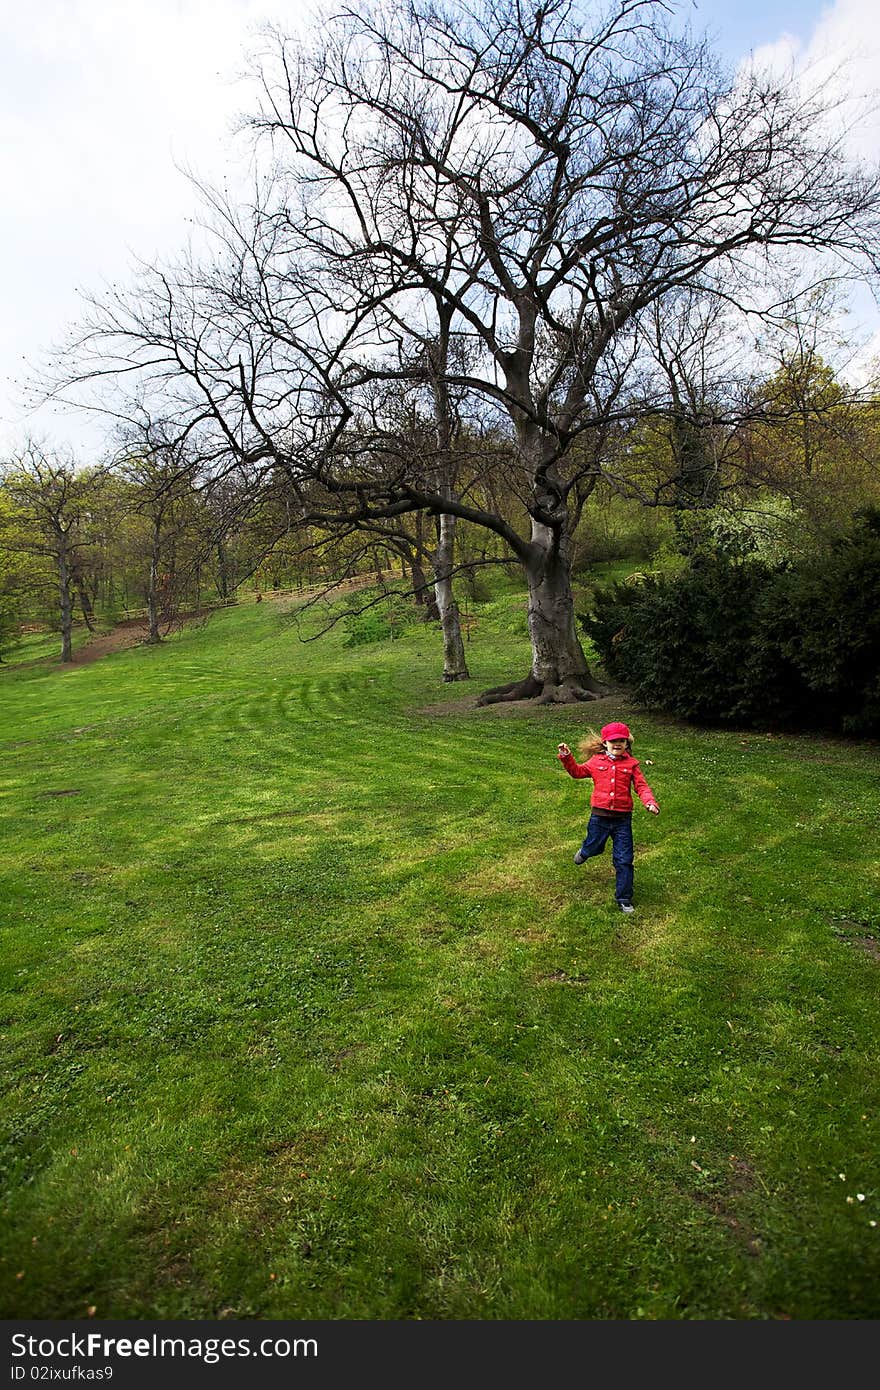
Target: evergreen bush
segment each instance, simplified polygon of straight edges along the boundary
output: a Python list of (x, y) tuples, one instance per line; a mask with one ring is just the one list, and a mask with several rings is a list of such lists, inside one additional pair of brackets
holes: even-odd
[(595, 644), (608, 675), (629, 685), (638, 699), (651, 708), (663, 708), (696, 722), (784, 727), (824, 727), (864, 735), (880, 731), (880, 511), (863, 512), (834, 554), (791, 565), (771, 565), (755, 557), (740, 537), (716, 537), (712, 549), (695, 552), (686, 568), (674, 575), (645, 577), (636, 583), (617, 583), (596, 591), (592, 613), (578, 617)]

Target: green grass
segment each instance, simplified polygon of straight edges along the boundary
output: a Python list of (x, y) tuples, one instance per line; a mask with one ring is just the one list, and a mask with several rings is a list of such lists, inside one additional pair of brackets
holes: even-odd
[[(875, 745), (687, 729), (607, 699), (594, 709), (471, 708), (474, 693), (526, 669), (519, 596), (484, 605), (468, 648), (472, 686), (441, 686), (437, 631), (416, 628), (395, 642), (345, 650), (340, 629), (308, 645), (276, 603), (228, 611), (154, 649), (142, 647), (64, 672), (53, 662), (0, 672), (4, 1114), (0, 1312), (5, 1317), (295, 1318), (408, 1319), (849, 1319), (880, 1317), (880, 1123), (878, 1068), (878, 769)], [(635, 814), (637, 916), (625, 920), (613, 908), (610, 862), (571, 863), (585, 825), (585, 788), (560, 770), (554, 747), (615, 713), (630, 719), (663, 815)]]
[[(61, 637), (59, 633), (46, 630), (34, 632), (29, 632), (20, 636), (17, 641), (2, 649), (2, 665), (0, 665), (0, 675), (3, 675), (4, 666), (9, 666), (56, 657), (61, 653)], [(72, 634), (72, 647), (74, 652), (88, 641), (89, 632), (83, 623), (74, 627)]]

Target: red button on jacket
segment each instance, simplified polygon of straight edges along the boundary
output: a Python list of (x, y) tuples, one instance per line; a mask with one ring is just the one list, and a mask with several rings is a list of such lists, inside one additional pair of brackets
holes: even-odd
[(626, 753), (614, 759), (604, 753), (591, 757), (585, 764), (579, 764), (572, 755), (559, 755), (561, 763), (573, 778), (592, 778), (594, 784), (590, 804), (596, 810), (631, 811), (633, 807), (631, 786), (635, 787), (637, 794), (646, 806), (657, 805), (656, 800), (642, 773), (638, 760)]

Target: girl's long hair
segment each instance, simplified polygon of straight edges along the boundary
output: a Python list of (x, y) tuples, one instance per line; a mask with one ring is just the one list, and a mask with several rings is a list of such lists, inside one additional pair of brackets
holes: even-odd
[[(605, 746), (598, 732), (589, 728), (585, 737), (578, 745), (578, 751), (585, 760), (605, 751)], [(626, 739), (627, 753), (632, 754), (632, 740)]]

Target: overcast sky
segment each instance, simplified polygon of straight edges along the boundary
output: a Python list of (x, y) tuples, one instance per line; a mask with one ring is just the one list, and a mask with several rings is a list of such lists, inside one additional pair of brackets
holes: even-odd
[[(132, 257), (170, 256), (187, 238), (187, 221), (195, 211), (195, 194), (179, 167), (190, 167), (210, 182), (222, 182), (236, 115), (247, 107), (247, 90), (239, 80), (248, 46), (264, 21), (303, 31), (312, 23), (313, 6), (284, 0), (35, 0), (0, 0), (0, 179), (5, 197), (0, 227), (0, 457), (16, 449), (27, 432), (75, 449), (83, 459), (101, 448), (101, 431), (74, 415), (42, 412), (27, 416), (16, 383), (81, 310), (76, 291), (127, 279)], [(848, 89), (860, 93), (880, 84), (880, 4), (868, 0), (689, 0), (679, 6), (696, 28), (708, 28), (723, 56), (736, 64), (754, 52), (778, 62), (810, 63), (821, 57), (846, 64)], [(875, 159), (880, 148), (880, 115), (875, 115), (862, 132), (859, 152)], [(859, 321), (874, 329), (869, 299), (859, 299)]]

